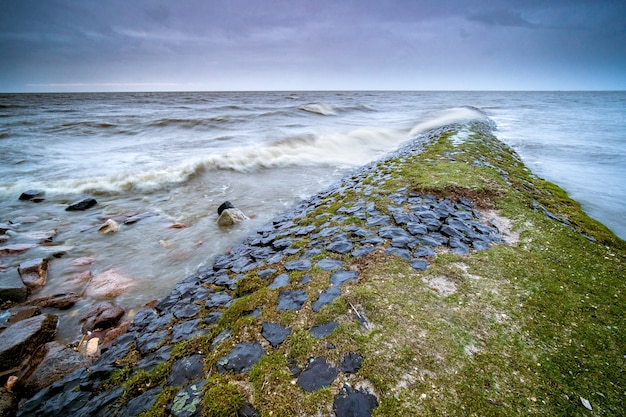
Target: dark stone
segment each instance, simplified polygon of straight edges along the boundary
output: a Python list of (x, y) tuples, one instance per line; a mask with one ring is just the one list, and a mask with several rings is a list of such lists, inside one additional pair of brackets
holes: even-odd
[(170, 343), (175, 343), (182, 340), (190, 339), (194, 337), (202, 335), (208, 332), (200, 327), (200, 319), (196, 319), (194, 320), (190, 320), (178, 323), (172, 329), (172, 335)]
[(405, 249), (395, 248), (392, 247), (385, 250), (385, 253), (397, 256), (407, 261), (411, 261), (411, 255), (409, 251)]
[(413, 252), (413, 256), (417, 258), (422, 257), (429, 257), (436, 256), (436, 252), (430, 247), (424, 246), (418, 248)]
[(236, 373), (245, 373), (249, 372), (251, 368), (265, 353), (262, 346), (259, 342), (255, 341), (256, 342), (243, 342), (238, 344), (231, 350), (229, 354), (218, 359), (217, 364), (217, 368), (220, 373), (224, 373), (228, 371), (232, 371)]
[(294, 234), (297, 236), (303, 236), (308, 234), (314, 231), (317, 228), (313, 225), (308, 225), (310, 226), (303, 226), (296, 229), (295, 228)]
[(183, 319), (188, 318), (195, 317), (202, 307), (197, 304), (188, 302), (186, 299), (185, 302), (180, 302), (174, 305), (171, 310), (172, 310), (173, 314), (176, 318)]
[(304, 285), (309, 283), (313, 278), (311, 275), (305, 275), (298, 284), (300, 285)]
[(333, 410), (336, 417), (371, 417), (372, 411), (378, 406), (378, 402), (375, 396), (362, 388), (359, 390), (355, 390), (346, 384), (335, 397), (333, 406)]
[(306, 292), (302, 290), (284, 290), (279, 293), (278, 301), (277, 310), (290, 310), (297, 311), (301, 309), (303, 304), (309, 298)]
[(427, 234), (428, 232), (427, 226), (421, 223), (413, 222), (411, 222), (407, 224), (407, 229), (410, 234), (415, 235), (420, 235)]
[(275, 347), (282, 343), (291, 333), (291, 328), (283, 326), (277, 323), (262, 322), (262, 330), (261, 335), (274, 347)]
[(339, 287), (332, 287), (320, 293), (317, 300), (312, 303), (312, 311), (317, 312), (324, 306), (331, 303), (334, 300), (341, 295), (341, 291)]
[(463, 233), (459, 230), (449, 225), (443, 225), (440, 230), (442, 234), (449, 237), (450, 238), (461, 238), (463, 237)]
[(312, 392), (327, 386), (331, 385), (338, 375), (338, 370), (330, 364), (326, 362), (326, 359), (322, 357), (317, 357), (311, 360), (304, 371), (300, 375), (297, 380), (297, 384), (307, 392)]
[(130, 225), (147, 218), (154, 217), (158, 216), (159, 214), (155, 212), (145, 212), (126, 218), (123, 223), (126, 225)]
[(424, 270), (427, 268), (428, 264), (428, 262), (424, 260), (413, 260), (415, 261), (411, 261), (410, 263), (413, 268), (417, 270)]
[(317, 266), (322, 269), (327, 271), (339, 268), (343, 266), (344, 262), (340, 260), (329, 258), (324, 258), (326, 259), (322, 259), (317, 262)]
[(311, 258), (323, 252), (324, 251), (320, 248), (316, 248), (318, 247), (307, 250), (302, 256), (304, 258)]
[(412, 237), (403, 228), (390, 226), (380, 228), (379, 233), (378, 233), (380, 237), (389, 239), (408, 238)]
[(347, 240), (341, 240), (330, 243), (326, 248), (327, 250), (333, 252), (341, 254), (344, 254), (350, 252), (354, 246), (353, 243)]
[(374, 246), (361, 246), (353, 251), (352, 254), (353, 257), (359, 257), (364, 256), (372, 252), (376, 249)]
[(26, 201), (33, 201), (37, 202), (42, 201), (44, 196), (45, 196), (45, 191), (42, 190), (32, 189), (24, 192), (20, 195), (19, 200)]
[(358, 353), (345, 353), (339, 367), (339, 371), (346, 373), (356, 373), (361, 368), (362, 362), (364, 358)]
[(337, 287), (341, 287), (345, 283), (349, 281), (358, 281), (358, 274), (356, 271), (348, 270), (343, 270), (335, 272), (331, 275), (330, 280), (331, 285)]
[[(284, 238), (276, 240), (275, 240), (272, 245), (274, 249), (278, 250), (282, 250), (287, 248), (291, 246), (292, 243), (296, 242), (296, 239), (290, 238)], [(269, 264), (269, 259), (268, 262)]]
[(203, 371), (205, 355), (195, 354), (175, 361), (172, 365), (171, 371), (167, 379), (168, 385), (172, 386), (179, 385), (183, 385), (189, 382), (204, 376), (204, 372)]
[(67, 207), (66, 207), (65, 211), (83, 211), (88, 209), (96, 205), (97, 203), (96, 199), (91, 198), (87, 198), (73, 203)]
[(268, 268), (260, 271), (257, 271), (257, 275), (262, 279), (265, 279), (269, 277), (274, 274), (277, 270), (272, 268)]
[(142, 355), (144, 355), (160, 346), (168, 335), (168, 330), (163, 330), (152, 333), (144, 334), (136, 340), (137, 348)]
[(169, 360), (171, 356), (171, 354), (173, 347), (170, 345), (165, 345), (160, 348), (154, 352), (139, 360), (136, 366), (138, 369), (142, 369), (148, 372), (158, 365)]
[(322, 325), (316, 325), (312, 327), (310, 331), (311, 335), (317, 339), (320, 339), (328, 335), (334, 331), (338, 326), (337, 322), (332, 321)]
[(178, 393), (174, 398), (171, 404), (166, 408), (169, 414), (176, 417), (200, 417), (202, 414), (203, 396), (202, 389), (207, 382), (206, 380), (202, 380), (190, 385)]
[(371, 245), (378, 246), (383, 244), (384, 240), (381, 238), (376, 236), (372, 236), (372, 237), (365, 238), (360, 241), (361, 245)]
[(381, 226), (387, 226), (391, 224), (391, 220), (389, 216), (385, 215), (380, 215), (378, 216), (370, 217), (366, 222), (366, 226), (370, 227)]
[(287, 271), (304, 271), (310, 269), (311, 265), (311, 261), (307, 259), (301, 259), (297, 260), (291, 261), (285, 263), (284, 266)]
[(236, 207), (229, 201), (225, 201), (218, 207), (217, 212), (218, 216), (221, 215), (224, 210), (229, 209), (233, 209)]
[(104, 301), (97, 304), (83, 314), (79, 320), (82, 324), (82, 329), (83, 334), (87, 334), (87, 332), (97, 329), (104, 330), (113, 327), (118, 324), (125, 313), (124, 308), (116, 304), (109, 301)]
[(209, 312), (206, 316), (204, 320), (204, 323), (208, 325), (212, 325), (218, 322), (219, 320), (223, 315), (223, 313), (219, 311), (215, 311), (213, 312)]
[(472, 244), (475, 250), (480, 251), (489, 249), (491, 246), (492, 245), (488, 242), (482, 241), (473, 241)]
[(69, 309), (82, 299), (77, 294), (71, 293), (65, 294), (56, 294), (51, 296), (47, 296), (31, 299), (27, 303), (32, 306), (37, 306), (43, 308), (55, 308), (61, 310)]
[(209, 349), (211, 351), (212, 351), (220, 344), (224, 341), (231, 337), (232, 335), (231, 331), (229, 329), (225, 329), (216, 336)]
[(238, 411), (237, 413), (237, 417), (261, 417), (261, 414), (248, 403), (245, 403)]
[(232, 298), (228, 292), (224, 291), (220, 291), (212, 294), (205, 302), (206, 308), (211, 308), (216, 307), (225, 306), (231, 302), (232, 302)]
[(334, 226), (332, 227), (328, 227), (323, 229), (318, 233), (316, 237), (328, 237), (337, 233), (341, 230), (339, 226)]
[(268, 286), (269, 289), (276, 289), (284, 287), (289, 285), (289, 274), (284, 273), (286, 274), (281, 274), (276, 277), (273, 282), (269, 285)]
[(43, 314), (26, 319), (18, 322), (5, 329), (0, 338), (0, 371), (9, 369), (20, 363), (23, 357), (33, 352), (41, 345), (51, 340), (55, 333), (58, 320), (57, 316), (50, 314)]
[[(136, 397), (129, 400), (119, 411), (117, 415), (124, 416), (137, 416), (142, 412), (146, 410), (151, 408), (154, 404), (157, 396), (162, 391), (163, 387), (159, 385), (144, 392)], [(88, 413), (83, 415), (89, 415)]]

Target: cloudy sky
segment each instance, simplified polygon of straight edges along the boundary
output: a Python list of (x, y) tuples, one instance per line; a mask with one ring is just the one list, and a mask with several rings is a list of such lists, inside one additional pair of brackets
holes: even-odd
[(411, 90), (626, 90), (626, 0), (203, 0), (0, 0), (0, 92), (29, 91), (279, 90), (339, 90), (388, 89)]

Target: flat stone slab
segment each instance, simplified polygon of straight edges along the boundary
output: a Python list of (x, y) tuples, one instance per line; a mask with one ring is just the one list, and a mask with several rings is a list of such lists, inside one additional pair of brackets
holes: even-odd
[(343, 270), (335, 272), (331, 275), (330, 280), (331, 285), (335, 287), (340, 287), (347, 282), (352, 281), (358, 281), (358, 274), (356, 271), (348, 270)]
[(312, 310), (317, 313), (325, 305), (329, 304), (342, 294), (339, 287), (332, 287), (322, 292), (318, 296), (317, 300), (312, 303)]
[(364, 357), (357, 353), (346, 353), (343, 357), (341, 362), (339, 366), (339, 371), (346, 373), (356, 373), (361, 368)]
[(305, 291), (301, 290), (284, 290), (280, 292), (278, 300), (277, 310), (288, 310), (297, 311), (301, 309), (303, 304), (307, 301), (308, 295)]
[(326, 258), (319, 260), (316, 265), (320, 268), (324, 270), (329, 271), (335, 269), (337, 269), (343, 266), (344, 262), (340, 260), (329, 258)]
[(229, 354), (218, 359), (217, 364), (218, 372), (223, 373), (230, 371), (237, 373), (248, 373), (252, 367), (265, 353), (261, 344), (257, 341), (253, 342), (243, 342), (238, 344), (231, 350)]
[(1, 334), (0, 341), (0, 371), (6, 370), (18, 365), (24, 356), (32, 352), (41, 345), (51, 340), (55, 333), (58, 320), (57, 316), (50, 314), (42, 314), (18, 322), (10, 326)]
[(312, 392), (327, 386), (331, 385), (338, 375), (338, 370), (326, 361), (326, 359), (322, 357), (316, 357), (311, 361), (297, 379), (297, 384), (307, 392)]
[(268, 287), (270, 289), (276, 289), (284, 287), (289, 285), (289, 274), (279, 274), (274, 280)]
[(353, 249), (354, 245), (353, 243), (347, 240), (339, 240), (333, 242), (326, 246), (326, 249), (329, 251), (341, 254), (344, 254), (349, 252)]
[(371, 417), (373, 411), (378, 405), (378, 401), (376, 397), (365, 389), (354, 390), (353, 388), (346, 384), (335, 397), (333, 407), (335, 417)]
[(311, 265), (311, 261), (308, 259), (301, 259), (297, 260), (291, 261), (285, 263), (284, 266), (287, 271), (304, 271), (310, 269)]
[(332, 333), (338, 326), (337, 322), (332, 321), (325, 324), (317, 325), (313, 326), (310, 331), (311, 335), (317, 339), (320, 339)]
[(283, 326), (278, 323), (262, 322), (262, 330), (261, 335), (274, 347), (275, 347), (282, 343), (291, 333), (291, 328), (289, 327)]

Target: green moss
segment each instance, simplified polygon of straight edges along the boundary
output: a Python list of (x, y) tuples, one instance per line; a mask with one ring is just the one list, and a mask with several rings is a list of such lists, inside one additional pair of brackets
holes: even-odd
[(244, 400), (244, 393), (241, 387), (228, 382), (227, 378), (219, 377), (215, 377), (210, 379), (207, 383), (208, 388), (205, 392), (204, 397), (204, 408), (203, 416), (208, 417), (231, 417), (236, 416), (239, 409), (243, 406)]
[(179, 391), (179, 387), (165, 387), (157, 396), (154, 404), (150, 409), (142, 411), (137, 417), (165, 417), (171, 415), (166, 411), (168, 406), (174, 398)]
[(303, 393), (300, 388), (291, 384), (291, 378), (288, 367), (288, 362), (285, 356), (281, 353), (276, 353), (264, 357), (259, 360), (251, 370), (249, 379), (253, 386), (254, 390), (254, 396), (258, 401), (258, 405), (264, 410), (263, 415), (267, 415), (285, 417), (299, 415), (301, 411), (299, 405), (302, 401)]
[(311, 355), (315, 346), (316, 346), (318, 341), (313, 337), (307, 329), (300, 329), (293, 332), (291, 336), (288, 340), (288, 344), (287, 353), (299, 363), (305, 363)]

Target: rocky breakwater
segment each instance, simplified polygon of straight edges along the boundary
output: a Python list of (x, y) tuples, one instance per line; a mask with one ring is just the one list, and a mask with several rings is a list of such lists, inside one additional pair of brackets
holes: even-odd
[[(524, 227), (530, 230), (534, 221), (559, 234), (571, 227), (575, 238), (580, 238), (575, 221), (562, 222), (543, 204), (549, 194), (537, 188), (518, 158), (491, 135), (489, 125), (476, 123), (469, 126), (447, 126), (419, 137), (392, 155), (360, 169), (335, 186), (297, 205), (215, 259), (213, 266), (185, 278), (170, 293), (153, 306), (138, 312), (127, 332), (116, 339), (93, 365), (79, 369), (22, 403), (17, 415), (164, 416), (370, 416), (376, 408), (384, 415), (406, 415), (392, 410), (419, 409), (415, 402), (427, 401), (426, 387), (434, 400), (430, 407), (446, 404), (446, 387), (456, 381), (439, 382), (436, 375), (456, 375), (453, 361), (472, 358), (484, 349), (492, 332), (508, 337), (509, 315), (498, 312), (504, 307), (521, 308), (526, 291), (500, 302), (499, 291), (514, 291), (521, 282), (505, 287), (506, 276), (491, 278), (468, 275), (465, 260), (472, 258), (477, 265), (488, 263), (491, 252), (513, 256), (508, 244), (518, 242), (510, 222), (493, 209), (495, 197), (508, 193), (524, 203), (516, 207), (528, 217)], [(516, 368), (516, 372), (531, 372), (513, 380), (508, 368), (482, 363), (504, 384), (520, 384), (537, 374), (537, 367)], [(526, 352), (515, 345), (525, 338), (513, 337), (512, 353), (504, 342), (486, 356), (494, 362), (504, 348), (509, 356), (525, 359)], [(468, 386), (463, 379), (458, 391), (449, 394), (454, 406), (460, 405), (455, 396)], [(469, 312), (467, 331), (454, 327)], [(419, 344), (433, 337), (432, 354)], [(481, 375), (476, 385), (483, 390), (491, 390)], [(476, 142), (463, 152), (457, 148), (470, 139)], [(388, 329), (381, 325), (387, 315), (400, 317), (387, 323)], [(493, 284), (473, 293), (469, 286)], [(451, 339), (449, 352), (444, 351), (449, 333)], [(427, 360), (416, 366), (418, 353)], [(462, 283), (466, 293), (457, 297)], [(534, 367), (538, 359), (528, 353)], [(423, 164), (430, 164), (430, 170), (420, 170)], [(474, 177), (464, 177), (471, 168)], [(504, 401), (492, 407), (506, 407)]]
[(132, 416), (140, 414), (186, 416), (215, 415), (302, 415), (369, 416), (378, 404), (378, 393), (359, 371), (368, 360), (354, 339), (375, 329), (365, 308), (352, 305), (347, 295), (360, 283), (362, 267), (376, 257), (407, 262), (414, 271), (424, 271), (442, 252), (462, 256), (505, 243), (509, 232), (496, 215), (466, 194), (444, 197), (395, 186), (393, 181), (405, 158), (421, 152), (428, 143), (459, 128), (453, 125), (418, 138), (384, 160), (365, 166), (333, 187), (302, 202), (217, 258), (212, 267), (181, 280), (172, 292), (150, 308), (138, 312), (128, 330), (106, 349), (96, 363), (82, 368), (47, 387), (22, 404), (17, 415), (83, 415)]

